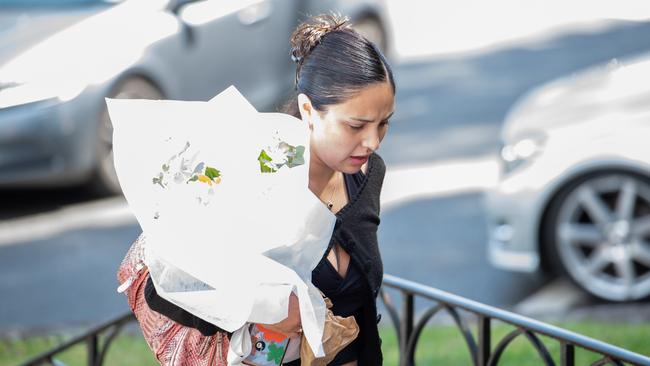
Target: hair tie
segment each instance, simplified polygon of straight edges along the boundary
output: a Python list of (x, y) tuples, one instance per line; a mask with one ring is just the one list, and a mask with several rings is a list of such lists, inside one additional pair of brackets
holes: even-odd
[(296, 55), (298, 48), (294, 47), (292, 47), (290, 54), (292, 61), (296, 63), (300, 63), (302, 61), (302, 57)]

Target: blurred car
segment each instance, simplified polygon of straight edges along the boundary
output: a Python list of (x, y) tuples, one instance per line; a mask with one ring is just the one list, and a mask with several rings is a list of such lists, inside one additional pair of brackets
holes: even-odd
[(622, 62), (614, 61), (552, 82), (535, 89), (518, 101), (507, 116), (502, 132), (501, 171), (498, 184), (486, 192), (485, 201), (488, 214), (488, 255), (492, 263), (502, 268), (520, 271), (550, 270), (565, 274), (586, 291), (600, 298), (615, 301), (639, 300), (650, 296), (650, 82), (650, 53)]
[(389, 41), (384, 6), (380, 1), (369, 0), (355, 1), (331, 0), (308, 1), (296, 0), (206, 0), (202, 1), (174, 0), (127, 0), (122, 2), (91, 0), (0, 0), (0, 187), (70, 186), (90, 182), (88, 186), (105, 193), (120, 193), (112, 161), (112, 127), (105, 108), (104, 97), (191, 100), (207, 100), (233, 83), (260, 111), (271, 110), (287, 97), (293, 86), (295, 67), (289, 56), (289, 35), (298, 23), (308, 15), (334, 10), (349, 16), (359, 31), (386, 49)]

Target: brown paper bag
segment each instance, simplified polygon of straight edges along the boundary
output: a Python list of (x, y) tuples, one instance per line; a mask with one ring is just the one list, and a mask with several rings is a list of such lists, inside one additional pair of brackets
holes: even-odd
[(335, 315), (330, 309), (333, 305), (330, 299), (324, 296), (324, 299), (327, 307), (322, 340), (325, 356), (320, 358), (315, 358), (313, 353), (304, 335), (301, 336), (300, 353), (301, 366), (324, 366), (333, 360), (336, 354), (352, 342), (358, 335), (359, 331), (359, 327), (353, 316), (343, 317)]

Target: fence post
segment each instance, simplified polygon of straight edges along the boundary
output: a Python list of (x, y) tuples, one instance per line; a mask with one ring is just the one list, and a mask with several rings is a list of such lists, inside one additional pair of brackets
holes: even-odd
[(491, 352), (491, 319), (484, 315), (479, 315), (478, 330), (478, 341), (479, 345), (478, 364), (480, 366), (486, 366), (490, 356)]
[(88, 366), (99, 366), (97, 365), (98, 355), (98, 337), (96, 333), (90, 335), (87, 339), (87, 356)]
[(575, 355), (574, 346), (570, 344), (565, 342), (561, 342), (561, 349), (560, 362), (562, 366), (574, 366), (575, 364)]
[(415, 348), (413, 353), (408, 353), (408, 345), (413, 332), (414, 320), (414, 295), (406, 291), (402, 291), (403, 304), (402, 305), (402, 319), (400, 332), (401, 336), (401, 342), (400, 346), (401, 350), (400, 355), (400, 365), (405, 366), (414, 366), (414, 356)]

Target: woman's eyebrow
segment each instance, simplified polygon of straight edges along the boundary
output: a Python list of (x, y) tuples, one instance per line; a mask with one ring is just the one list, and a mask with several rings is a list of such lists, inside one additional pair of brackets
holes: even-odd
[[(353, 117), (351, 119), (362, 122), (372, 122), (372, 120), (365, 119), (361, 118), (357, 118)], [(394, 112), (394, 111), (390, 113), (384, 120), (386, 120), (393, 116)]]

